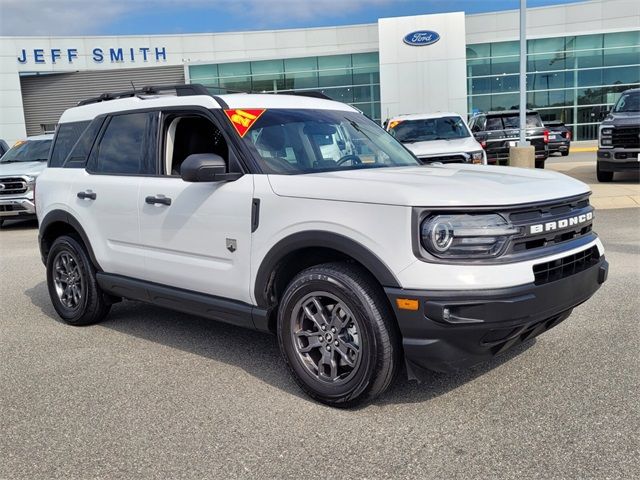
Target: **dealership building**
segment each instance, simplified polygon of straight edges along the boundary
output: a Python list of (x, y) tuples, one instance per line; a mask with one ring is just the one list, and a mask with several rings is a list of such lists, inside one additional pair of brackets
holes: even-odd
[[(84, 98), (149, 85), (202, 83), (216, 93), (228, 91), (278, 92), (319, 91), (334, 99), (354, 105), (379, 123), (396, 114), (442, 111), (456, 111), (463, 115), (484, 111), (517, 108), (519, 84), (519, 27), (517, 10), (479, 14), (449, 13), (378, 19), (378, 23), (348, 26), (264, 31), (174, 35), (58, 37), (0, 37), (0, 137), (10, 143), (25, 136), (53, 131), (62, 112)], [(573, 129), (574, 139), (594, 139), (599, 118), (609, 109), (623, 90), (640, 85), (640, 2), (636, 0), (601, 0), (528, 9), (527, 18), (527, 95), (529, 108), (536, 108), (545, 120), (562, 120)]]

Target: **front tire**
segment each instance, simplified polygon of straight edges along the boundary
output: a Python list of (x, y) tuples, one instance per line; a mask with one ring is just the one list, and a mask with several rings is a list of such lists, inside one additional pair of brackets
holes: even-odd
[(565, 157), (569, 155), (569, 150), (565, 150), (567, 151), (562, 151), (561, 154), (564, 158)]
[(597, 167), (596, 171), (597, 175), (597, 180), (602, 183), (611, 182), (613, 179), (614, 172), (608, 171), (602, 171), (600, 168), (600, 164), (601, 163), (597, 162)]
[(301, 272), (290, 282), (283, 296), (278, 313), (278, 339), (283, 358), (299, 386), (312, 398), (328, 405), (339, 407), (350, 407), (378, 396), (389, 387), (398, 369), (400, 356), (399, 338), (388, 301), (381, 289), (367, 271), (357, 266), (344, 263), (330, 263), (312, 267)]
[(72, 236), (60, 236), (53, 243), (47, 257), (47, 282), (49, 294), (54, 308), (58, 314), (66, 323), (77, 326), (87, 325), (99, 322), (108, 314), (110, 307), (98, 285), (96, 279), (95, 270), (82, 244)]

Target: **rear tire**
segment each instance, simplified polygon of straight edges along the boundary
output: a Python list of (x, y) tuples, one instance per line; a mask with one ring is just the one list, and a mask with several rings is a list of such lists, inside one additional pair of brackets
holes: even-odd
[(602, 171), (600, 168), (600, 164), (601, 163), (597, 162), (597, 167), (596, 171), (597, 175), (597, 180), (602, 183), (611, 182), (613, 179), (614, 172), (608, 171)]
[(96, 281), (95, 269), (87, 254), (83, 245), (76, 239), (70, 236), (60, 236), (53, 243), (47, 257), (47, 270), (46, 275), (49, 294), (53, 305), (59, 316), (68, 324), (78, 326), (93, 324), (103, 320), (110, 310), (110, 306), (106, 300)]
[(536, 160), (535, 163), (535, 168), (544, 169), (545, 167), (545, 160)]
[(400, 361), (399, 335), (388, 301), (380, 287), (367, 271), (357, 266), (345, 263), (328, 263), (309, 268), (301, 272), (290, 282), (280, 302), (277, 333), (282, 355), (296, 382), (313, 399), (335, 407), (350, 407), (378, 396), (387, 389), (396, 375)]

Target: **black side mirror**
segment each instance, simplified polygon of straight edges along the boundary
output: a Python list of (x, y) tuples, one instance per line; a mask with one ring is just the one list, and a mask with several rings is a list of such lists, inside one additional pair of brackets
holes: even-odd
[(226, 161), (219, 155), (211, 153), (203, 153), (201, 154), (190, 154), (182, 163), (180, 169), (181, 178), (185, 181), (190, 182), (207, 182), (234, 181), (241, 177), (242, 173), (229, 173)]

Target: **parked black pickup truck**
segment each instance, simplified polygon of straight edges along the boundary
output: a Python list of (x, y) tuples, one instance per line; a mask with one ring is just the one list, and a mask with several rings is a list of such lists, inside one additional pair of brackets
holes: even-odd
[(613, 178), (614, 172), (627, 171), (638, 171), (640, 167), (640, 87), (623, 92), (611, 111), (601, 124), (599, 128), (599, 141), (597, 155), (597, 179), (601, 182), (610, 182)]
[(548, 151), (549, 155), (555, 153), (559, 153), (563, 156), (568, 156), (570, 148), (571, 132), (562, 121), (545, 121), (544, 126), (549, 130)]
[[(508, 164), (510, 146), (516, 146), (519, 136), (519, 111), (501, 111), (482, 113), (477, 114), (470, 119), (469, 125), (476, 138), (486, 150), (488, 164), (497, 164), (504, 165)], [(535, 148), (535, 168), (544, 168), (545, 161), (548, 157), (548, 148), (549, 134), (548, 130), (543, 124), (539, 113), (534, 111), (527, 111), (526, 120), (526, 138)]]

